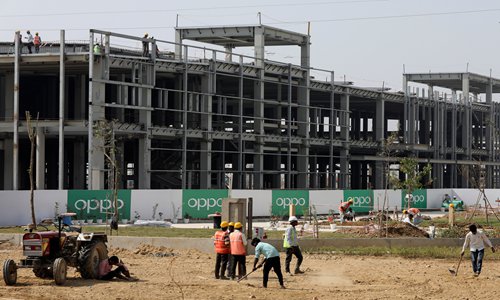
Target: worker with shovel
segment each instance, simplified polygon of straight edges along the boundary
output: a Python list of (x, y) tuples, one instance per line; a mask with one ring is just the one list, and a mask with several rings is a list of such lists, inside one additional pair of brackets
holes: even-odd
[(483, 232), (477, 232), (477, 227), (475, 224), (471, 224), (469, 227), (470, 232), (466, 235), (461, 254), (463, 256), (467, 247), (470, 249), (472, 266), (474, 274), (476, 277), (480, 275), (482, 266), (482, 262), (484, 255), (484, 243), (491, 247), (493, 254), (495, 251), (495, 249), (490, 241)]
[[(254, 272), (263, 265), (264, 266), (263, 273), (263, 287), (267, 289), (268, 278), (270, 270), (273, 269), (277, 276), (279, 281), (280, 287), (285, 290), (281, 269), (279, 253), (276, 248), (271, 245), (267, 243), (261, 242), (259, 238), (254, 238), (250, 244), (255, 247), (255, 258), (252, 272)], [(264, 261), (257, 265), (261, 253), (264, 257)]]

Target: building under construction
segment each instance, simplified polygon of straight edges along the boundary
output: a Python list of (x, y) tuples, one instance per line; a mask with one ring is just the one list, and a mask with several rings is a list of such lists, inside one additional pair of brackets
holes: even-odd
[[(257, 26), (175, 28), (175, 42), (90, 30), (88, 44), (67, 41), (63, 30), (59, 41), (41, 47), (40, 52), (31, 54), (19, 43), (0, 43), (0, 164), (3, 170), (0, 174), (0, 187), (4, 190), (30, 189), (29, 175), (31, 146), (36, 144), (32, 162), (36, 189), (103, 189), (111, 186), (113, 166), (108, 161), (117, 161), (119, 187), (140, 189), (225, 188), (230, 185), (234, 189), (354, 189), (385, 188), (386, 166), (397, 173), (397, 157), (382, 155), (386, 139), (394, 132), (396, 139), (392, 146), (400, 155), (416, 157), (421, 164), (430, 163), (433, 168), (429, 188), (467, 188), (470, 182), (460, 173), (461, 165), (481, 164), (485, 171), (486, 187), (496, 188), (500, 186), (499, 128), (500, 120), (499, 104), (492, 101), (492, 94), (500, 92), (500, 80), (472, 73), (443, 73), (403, 74), (403, 92), (391, 92), (382, 88), (362, 88), (347, 82), (335, 82), (333, 71), (316, 69), (310, 66), (310, 39), (308, 35), (262, 25)], [(300, 66), (265, 59), (266, 46), (299, 46), (301, 55)], [(232, 51), (239, 47), (254, 47), (254, 56), (244, 56)], [(185, 45), (186, 40), (210, 44), (205, 47)], [(30, 143), (29, 129), (37, 134)], [(410, 88), (410, 82), (417, 83), (420, 88)], [(32, 116), (28, 125), (26, 111)]]

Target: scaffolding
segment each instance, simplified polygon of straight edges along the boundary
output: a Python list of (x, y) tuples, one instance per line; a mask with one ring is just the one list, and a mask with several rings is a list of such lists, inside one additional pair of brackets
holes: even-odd
[[(20, 45), (0, 44), (1, 143), (3, 172), (0, 182), (3, 189), (27, 189), (25, 176), (21, 172), (28, 161), (22, 147), (27, 141), (25, 120), (19, 120), (19, 111), (40, 112), (37, 143), (36, 180), (38, 189), (105, 189), (108, 185), (101, 138), (95, 135), (91, 125), (106, 120), (113, 121), (122, 173), (121, 187), (145, 189), (197, 189), (226, 188), (229, 177), (234, 189), (357, 189), (384, 188), (385, 180), (383, 162), (387, 159), (379, 155), (384, 140), (395, 130), (400, 138), (399, 148), (424, 163), (433, 163), (434, 188), (467, 187), (456, 171), (459, 164), (471, 164), (475, 159), (484, 161), (489, 173), (488, 187), (500, 187), (498, 136), (499, 106), (491, 100), (499, 85), (496, 79), (468, 73), (441, 82), (436, 79), (451, 74), (426, 74), (404, 74), (404, 93), (393, 93), (384, 88), (361, 88), (346, 82), (335, 82), (333, 71), (310, 67), (310, 36), (263, 25), (214, 27), (176, 28), (176, 42), (90, 29), (88, 42), (66, 41), (62, 30), (61, 40), (35, 54), (27, 54), (19, 50)], [(296, 65), (265, 59), (265, 46), (297, 45), (301, 52), (301, 65)], [(234, 47), (254, 47), (254, 56), (233, 53)], [(411, 89), (408, 82), (428, 84), (428, 91)], [(214, 48), (186, 45), (185, 40), (208, 43)], [(451, 96), (433, 90), (435, 86), (453, 89)], [(476, 95), (485, 90), (487, 100), (483, 102)], [(393, 123), (401, 124), (395, 129), (390, 127)], [(469, 99), (467, 87), (474, 96)]]

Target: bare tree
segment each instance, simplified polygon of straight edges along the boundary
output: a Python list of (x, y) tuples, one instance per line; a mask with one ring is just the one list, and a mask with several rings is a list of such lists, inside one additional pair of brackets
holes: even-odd
[[(113, 216), (112, 220), (117, 223), (119, 218), (118, 205), (118, 194), (119, 182), (121, 175), (121, 173), (117, 158), (118, 153), (117, 142), (114, 130), (115, 124), (115, 120), (110, 121), (106, 120), (99, 120), (94, 125), (94, 136), (102, 139), (102, 144), (96, 144), (96, 147), (100, 147), (105, 158), (108, 178), (107, 177), (108, 186), (111, 191), (111, 198), (113, 205)], [(112, 227), (109, 232), (112, 233)], [(118, 226), (114, 229), (117, 230)]]
[[(388, 233), (387, 230), (388, 210), (388, 206), (386, 211), (386, 205), (388, 201), (388, 192), (390, 181), (390, 163), (394, 156), (396, 155), (397, 151), (395, 148), (398, 140), (398, 136), (397, 131), (393, 131), (387, 138), (382, 141), (382, 149), (379, 153), (379, 156), (384, 157), (383, 167), (384, 173), (384, 186), (385, 190), (384, 193), (384, 197), (382, 207), (382, 213), (378, 212), (379, 229), (383, 227), (382, 224), (384, 217), (386, 221), (386, 237)], [(381, 236), (382, 232), (379, 230), (379, 237)]]
[(28, 170), (29, 177), (30, 183), (30, 201), (31, 217), (31, 221), (34, 227), (33, 229), (36, 229), (36, 220), (34, 204), (34, 193), (35, 185), (33, 175), (34, 164), (34, 160), (36, 144), (36, 138), (37, 134), (36, 131), (38, 124), (39, 113), (37, 116), (37, 123), (35, 127), (32, 126), (31, 121), (31, 115), (29, 111), (25, 112), (27, 124), (27, 130), (28, 136), (30, 140), (30, 162)]
[[(484, 201), (485, 207), (485, 212), (486, 222), (489, 226), (489, 220), (488, 205), (491, 209), (492, 207), (487, 197), (485, 191), (487, 176), (486, 167), (481, 161), (477, 161), (471, 165), (460, 165), (459, 170), (460, 173), (465, 179), (473, 188), (478, 189), (479, 193), (476, 203), (475, 203), (473, 212), (467, 219), (467, 221), (471, 221), (475, 215), (481, 199)], [(500, 222), (500, 219), (493, 209), (491, 211)]]

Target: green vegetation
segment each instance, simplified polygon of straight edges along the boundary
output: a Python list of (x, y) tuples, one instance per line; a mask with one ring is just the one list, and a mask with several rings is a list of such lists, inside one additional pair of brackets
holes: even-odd
[[(120, 227), (118, 231), (118, 236), (136, 236), (159, 237), (171, 237), (194, 238), (208, 238), (212, 237), (215, 231), (214, 229), (169, 228), (159, 227), (140, 227), (128, 226), (126, 227)], [(320, 232), (320, 238), (348, 238), (353, 236), (347, 232)], [(24, 227), (0, 227), (0, 233), (24, 233)], [(103, 232), (106, 228), (103, 226), (83, 226), (83, 232)], [(268, 239), (282, 239), (284, 231), (266, 231)], [(314, 237), (309, 235), (302, 238), (309, 239)]]
[[(390, 256), (392, 257), (397, 256), (411, 259), (418, 258), (451, 259), (457, 259), (460, 255), (461, 247), (396, 247), (392, 248), (382, 247), (363, 247), (345, 248), (323, 247), (322, 248), (312, 249), (304, 252), (308, 254), (324, 254), (343, 255), (366, 256)], [(490, 249), (487, 249), (485, 255), (488, 260), (500, 260), (500, 255), (499, 251), (492, 253)]]

